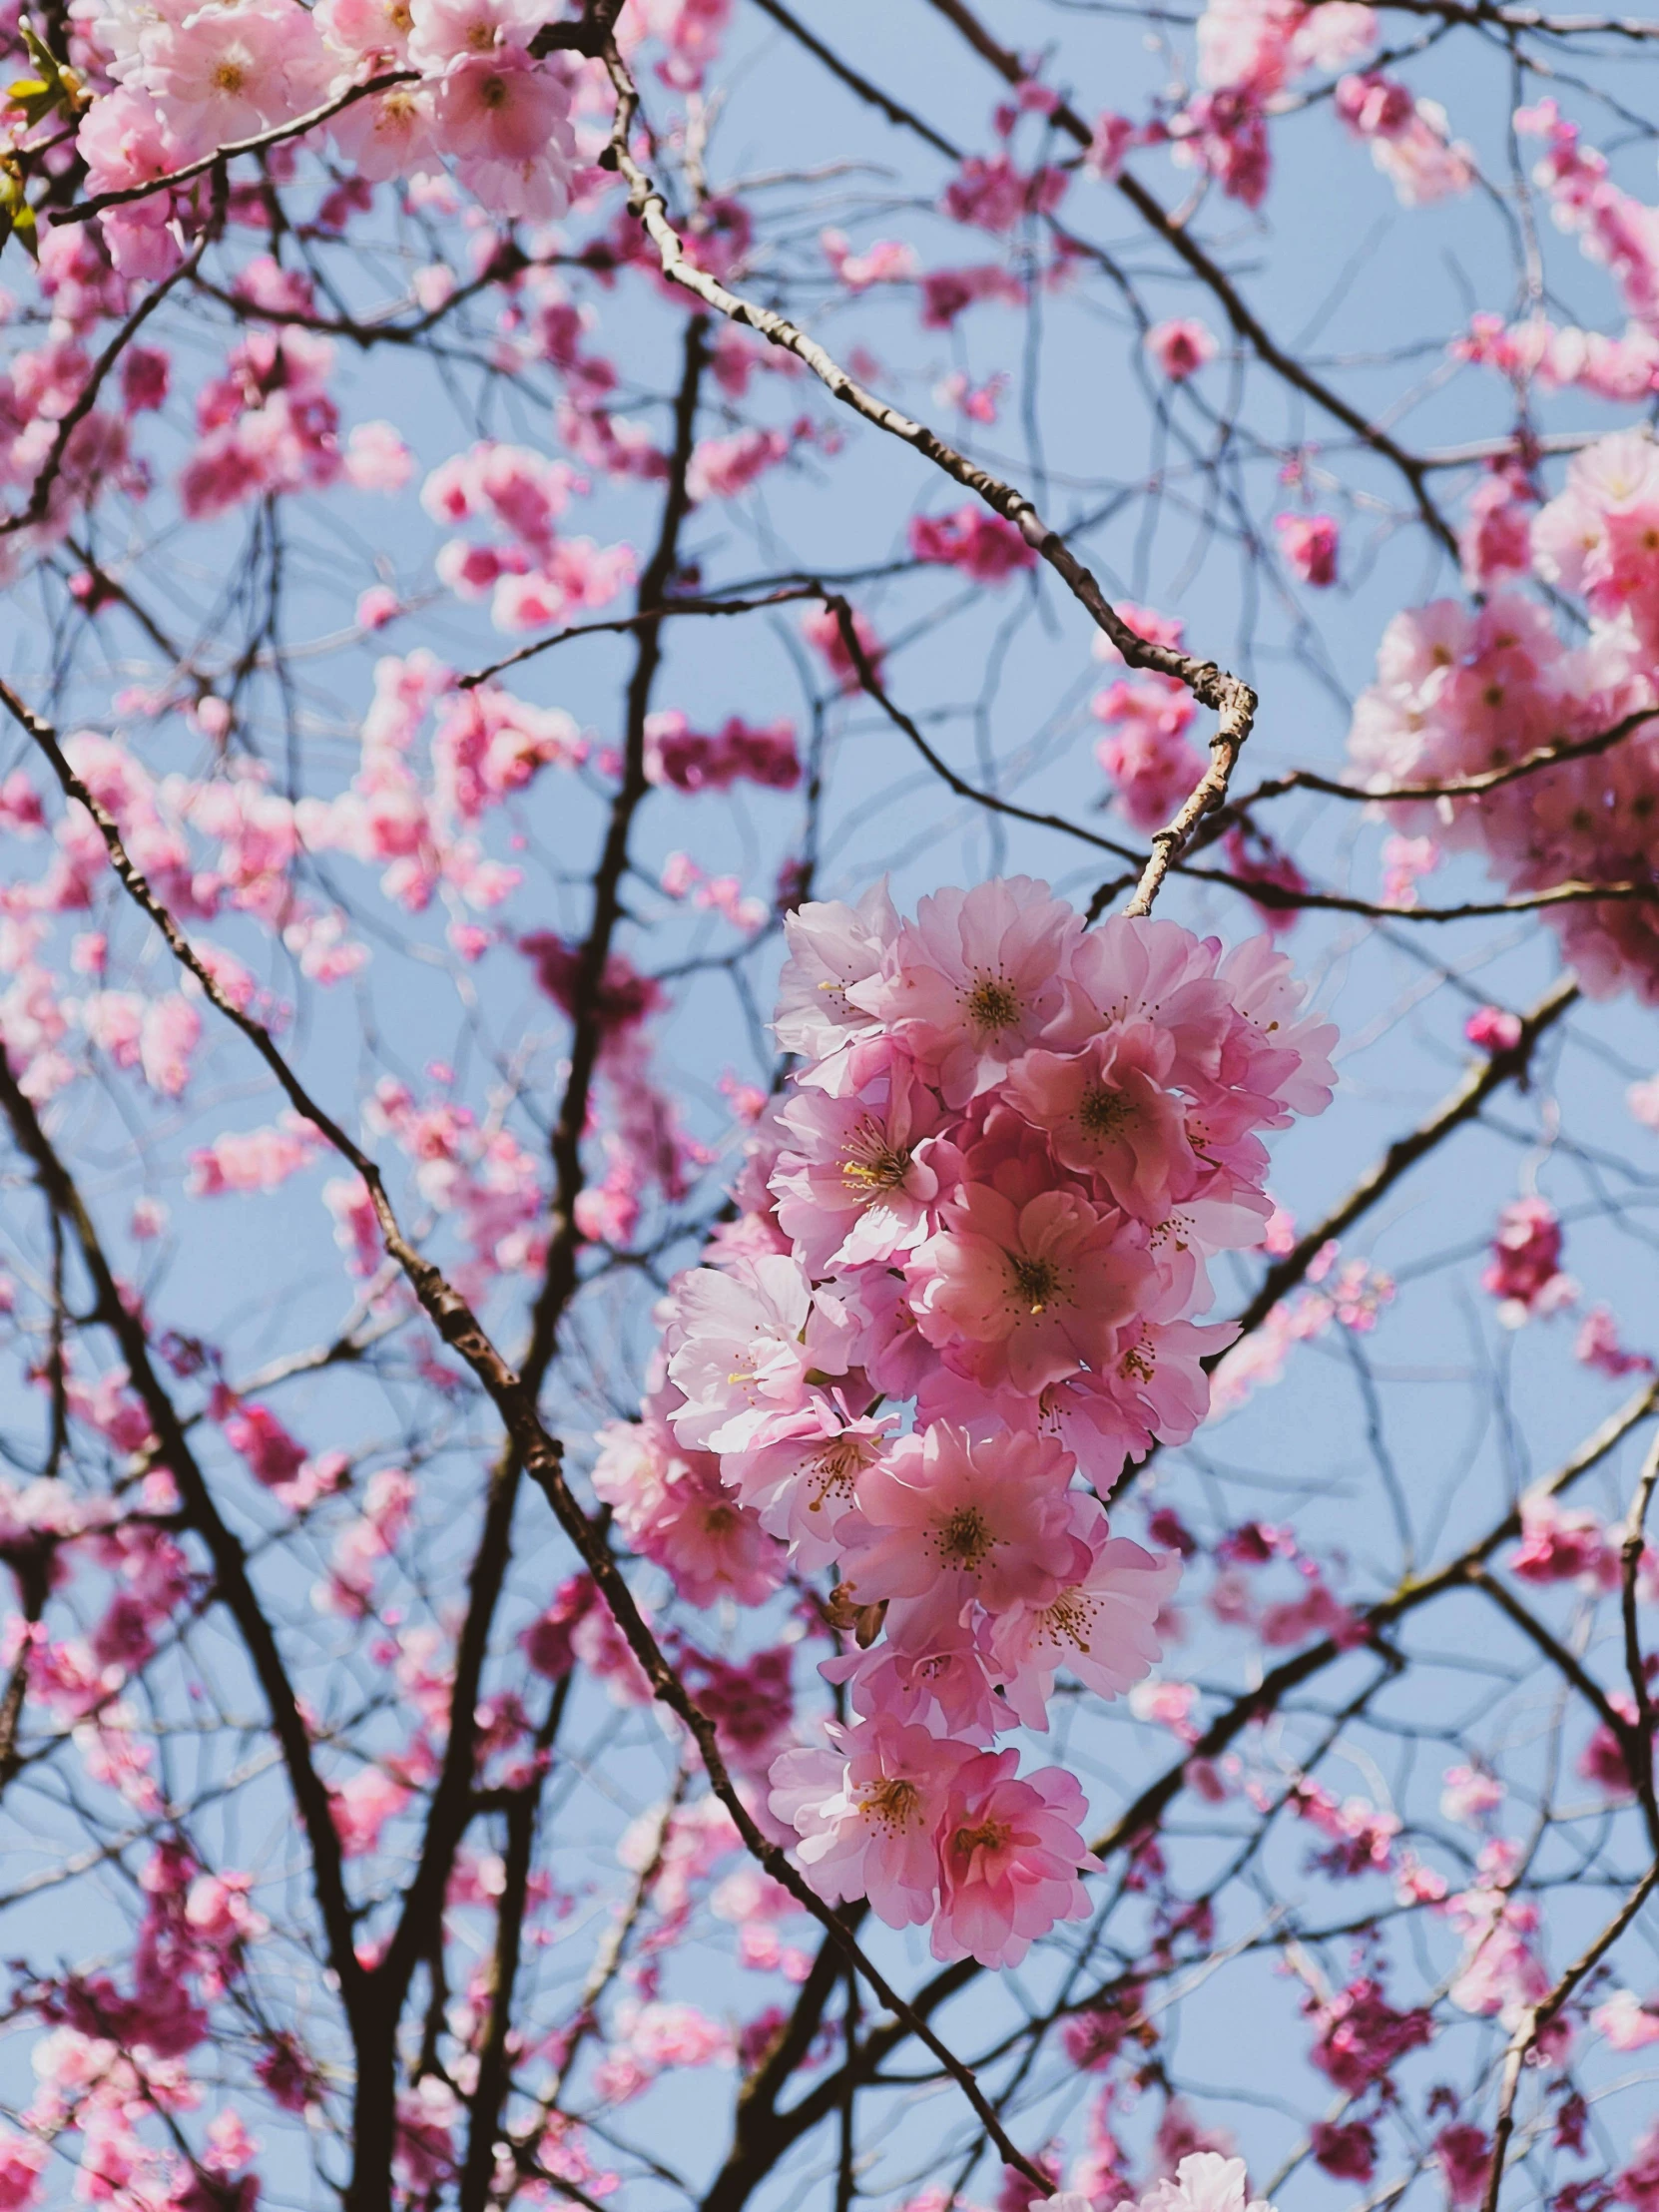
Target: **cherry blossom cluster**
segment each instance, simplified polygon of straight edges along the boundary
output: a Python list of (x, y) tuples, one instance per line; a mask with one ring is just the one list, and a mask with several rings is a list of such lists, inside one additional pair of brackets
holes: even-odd
[[(233, 6), (148, 8), (102, 0), (76, 10), (81, 30), (109, 83), (82, 123), (77, 144), (95, 194), (156, 184), (214, 151), (332, 108), (327, 127), (340, 154), (364, 181), (422, 177), (451, 159), (465, 187), (498, 213), (547, 221), (567, 207), (576, 155), (568, 74), (558, 61), (537, 62), (528, 49), (546, 14), (530, 0), (414, 0), (406, 7), (347, 0), (308, 9), (291, 0), (234, 0)], [(128, 276), (165, 276), (181, 257), (181, 222), (200, 215), (201, 188), (188, 185), (134, 200), (100, 218), (115, 266)], [(386, 77), (396, 81), (346, 104), (343, 97)]]
[(1543, 141), (1545, 152), (1532, 173), (1560, 229), (1576, 237), (1586, 258), (1609, 271), (1628, 318), (1618, 335), (1556, 321), (1540, 306), (1512, 324), (1492, 312), (1478, 312), (1453, 350), (1463, 358), (1492, 367), (1523, 389), (1534, 380), (1545, 387), (1578, 389), (1607, 400), (1628, 404), (1644, 401), (1659, 378), (1659, 212), (1615, 184), (1605, 155), (1584, 145), (1578, 127), (1565, 119), (1551, 97), (1515, 111), (1513, 123), (1520, 137)]
[(1512, 894), (1569, 883), (1628, 887), (1621, 898), (1566, 900), (1544, 910), (1590, 996), (1633, 990), (1645, 1004), (1659, 1003), (1659, 913), (1654, 825), (1659, 809), (1659, 447), (1641, 430), (1605, 437), (1573, 457), (1563, 490), (1533, 517), (1529, 542), (1530, 569), (1539, 582), (1584, 603), (1588, 636), (1568, 644), (1545, 606), (1508, 588), (1473, 609), (1446, 599), (1393, 618), (1380, 648), (1377, 680), (1358, 702), (1350, 738), (1350, 756), (1364, 788), (1382, 794), (1396, 786), (1454, 781), (1512, 769), (1547, 748), (1586, 747), (1580, 755), (1474, 793), (1386, 805), (1387, 817), (1453, 850), (1476, 850)]
[(993, 1741), (1015, 1725), (1041, 1730), (1059, 1669), (1106, 1698), (1126, 1692), (1158, 1656), (1154, 1626), (1179, 1567), (1112, 1533), (1099, 1496), (1156, 1441), (1183, 1442), (1205, 1414), (1205, 1358), (1226, 1348), (1228, 1325), (1208, 1323), (1210, 1256), (1258, 1242), (1269, 1212), (1262, 1133), (1330, 1102), (1332, 1030), (1304, 1011), (1287, 962), (1262, 938), (1227, 953), (1175, 923), (1117, 918), (1090, 932), (1044, 885), (1023, 877), (934, 894), (905, 922), (878, 886), (856, 906), (812, 903), (791, 914), (776, 1031), (798, 1068), (758, 1126), (737, 1192), (741, 1211), (664, 1302), (662, 1351), (642, 1419), (605, 1430), (593, 1482), (632, 1540), (695, 1602), (759, 1602), (787, 1573), (834, 1568), (831, 1619), (858, 1633), (828, 1667), (855, 1717), (773, 1764), (770, 1805), (823, 1897), (866, 1897), (890, 1925), (930, 1924), (935, 1954), (1012, 1964), (1035, 1936), (1084, 1910), (1081, 1790), (1059, 1769), (1019, 1777), (1017, 1752)]

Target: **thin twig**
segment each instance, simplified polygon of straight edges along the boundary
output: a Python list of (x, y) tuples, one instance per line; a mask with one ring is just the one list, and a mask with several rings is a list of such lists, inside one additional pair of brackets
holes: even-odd
[(1505, 2053), (1500, 2100), (1480, 2212), (1496, 2212), (1508, 2145), (1514, 2128), (1514, 2108), (1523, 2065), (1541, 2033), (1560, 2012), (1573, 1990), (1629, 1926), (1659, 1882), (1659, 1857), (1605, 1928), (1541, 2001), (1521, 2016)]
[(1601, 754), (1659, 716), (1659, 707), (1644, 707), (1626, 716), (1607, 730), (1578, 741), (1559, 740), (1530, 752), (1519, 761), (1466, 777), (1406, 785), (1372, 787), (1339, 782), (1310, 770), (1297, 770), (1265, 782), (1228, 809), (1229, 815), (1242, 816), (1259, 802), (1299, 791), (1313, 791), (1352, 802), (1389, 804), (1478, 796), (1563, 763)]
[(227, 143), (174, 172), (147, 182), (102, 193), (51, 216), (54, 228), (85, 223), (106, 210), (140, 201), (159, 193), (176, 190), (237, 157), (258, 153), (290, 139), (301, 137), (362, 99), (400, 84), (418, 80), (418, 71), (402, 70), (384, 73), (352, 87), (305, 114), (245, 139)]
[(456, 688), (463, 691), (478, 687), (501, 674), (571, 640), (586, 636), (637, 631), (644, 623), (659, 623), (672, 615), (727, 616), (765, 609), (792, 602), (823, 597), (822, 587), (815, 585), (783, 588), (760, 597), (732, 599), (668, 598), (659, 606), (625, 617), (570, 626), (537, 639), (499, 660), (457, 678)]

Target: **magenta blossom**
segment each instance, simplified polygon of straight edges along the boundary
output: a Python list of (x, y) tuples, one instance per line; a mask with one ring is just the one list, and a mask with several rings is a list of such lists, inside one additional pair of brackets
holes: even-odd
[(1286, 513), (1276, 517), (1276, 527), (1286, 562), (1303, 583), (1316, 588), (1328, 588), (1338, 581), (1339, 531), (1336, 523), (1328, 514), (1303, 515)]

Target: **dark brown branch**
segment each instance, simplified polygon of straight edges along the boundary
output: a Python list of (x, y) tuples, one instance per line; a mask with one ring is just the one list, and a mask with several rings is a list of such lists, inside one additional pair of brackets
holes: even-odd
[(71, 405), (59, 419), (51, 448), (34, 480), (27, 505), (0, 519), (0, 539), (41, 522), (47, 515), (52, 491), (60, 476), (72, 437), (93, 408), (106, 377), (144, 323), (179, 283), (191, 277), (221, 226), (226, 205), (223, 172), (217, 176), (213, 215), (190, 254), (171, 275), (153, 286), (120, 326), (93, 364)]
[[(624, 769), (594, 878), (592, 912), (572, 991), (572, 1038), (569, 1069), (551, 1144), (555, 1186), (548, 1253), (520, 1375), (524, 1395), (534, 1405), (555, 1353), (559, 1328), (577, 1285), (577, 1203), (585, 1183), (581, 1149), (604, 1030), (603, 982), (621, 915), (621, 894), (634, 819), (646, 794), (645, 726), (661, 657), (661, 605), (678, 566), (680, 534), (691, 505), (687, 485), (708, 351), (706, 317), (696, 316), (685, 327), (672, 456), (657, 545), (638, 586), (638, 643), (628, 696)], [(475, 1734), (472, 1719), (493, 1615), (509, 1558), (512, 1519), (526, 1463), (515, 1439), (510, 1438), (492, 1470), (484, 1529), (469, 1585), (468, 1612), (457, 1652), (457, 1681), (443, 1771), (433, 1798), (420, 1865), (387, 1958), (399, 1976), (426, 1918), (440, 1909), (454, 1857), (469, 1818)], [(507, 2080), (503, 2069), (495, 2080), (496, 2109), (474, 2098), (471, 2143), (486, 2143), (491, 2159)], [(473, 2192), (463, 2200), (463, 2212), (480, 2212), (492, 2166), (468, 2149)]]
[(968, 783), (935, 750), (913, 719), (896, 705), (884, 687), (857, 634), (850, 604), (838, 594), (825, 593), (824, 604), (834, 614), (841, 640), (851, 662), (860, 687), (907, 738), (929, 768), (953, 794), (1002, 817), (1068, 835), (1140, 865), (1140, 856), (1134, 848), (1053, 814), (1035, 812)]
[(510, 2084), (510, 2058), (514, 1995), (519, 1969), (540, 1801), (573, 1679), (569, 1672), (556, 1685), (534, 1742), (533, 1772), (528, 1780), (508, 1793), (502, 1890), (496, 1918), (496, 1939), (490, 1968), (485, 2026), (479, 2045), (477, 2075), (470, 2098), (468, 2136), (456, 2200), (462, 2212), (484, 2212), (494, 2181), (501, 2118)]
[(1632, 1770), (1634, 1777), (1650, 1796), (1653, 1790), (1655, 1713), (1640, 1641), (1637, 1604), (1637, 1584), (1645, 1543), (1645, 1523), (1659, 1474), (1659, 1444), (1650, 1452), (1640, 1474), (1621, 1541), (1621, 1612), (1626, 1666), (1636, 1711), (1635, 1755), (1641, 1763)]
[[(1654, 1802), (1650, 1760), (1641, 1760), (1638, 1731), (1613, 1707), (1606, 1693), (1584, 1667), (1579, 1658), (1533, 1615), (1505, 1585), (1476, 1565), (1469, 1570), (1467, 1580), (1489, 1598), (1589, 1704), (1617, 1744), (1631, 1778), (1632, 1787), (1642, 1803), (1652, 1849), (1659, 1857), (1659, 1805)], [(1644, 1788), (1643, 1768), (1647, 1770)]]
[(1497, 4), (1499, 0), (1380, 0), (1380, 5), (1399, 12), (1432, 16), (1445, 21), (1472, 25), (1488, 24), (1510, 31), (1530, 32), (1553, 37), (1608, 36), (1644, 42), (1659, 38), (1659, 24), (1649, 19), (1600, 16), (1551, 16), (1537, 9)]
[(778, 0), (754, 0), (756, 4), (856, 96), (880, 112), (890, 123), (907, 128), (954, 164), (962, 160), (962, 152), (941, 134), (838, 57)]

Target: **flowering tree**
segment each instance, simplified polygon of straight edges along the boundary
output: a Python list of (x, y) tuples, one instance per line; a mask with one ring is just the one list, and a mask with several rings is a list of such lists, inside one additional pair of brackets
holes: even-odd
[(90, 2202), (129, 2212), (537, 2205), (1253, 2212), (1334, 2201), (1659, 2211), (1655, 1246), (1659, 845), (1659, 209), (1641, 198), (1659, 23), (1462, 0), (1211, 0), (1196, 21), (1105, 0), (912, 0), (886, 11), (717, 0), (53, 0), (9, 17), (0, 536), (10, 601), (0, 782), (4, 1655), (0, 1655), (6, 1988), (0, 2212)]

